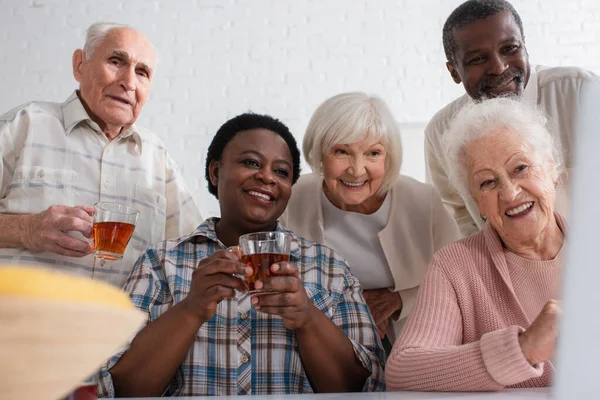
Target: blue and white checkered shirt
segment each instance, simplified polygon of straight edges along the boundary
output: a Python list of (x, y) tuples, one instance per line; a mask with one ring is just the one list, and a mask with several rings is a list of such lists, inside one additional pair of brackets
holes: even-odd
[[(251, 305), (251, 297), (246, 293), (237, 293), (236, 297), (220, 303), (213, 318), (201, 327), (186, 357), (173, 378), (164, 395), (184, 396), (293, 394), (313, 392), (302, 363), (294, 332), (285, 328), (280, 317), (257, 312)], [(330, 318), (351, 340), (355, 356), (371, 374), (363, 386), (364, 391), (385, 391), (383, 364), (385, 356), (369, 310), (362, 296), (360, 283), (350, 272), (344, 260), (327, 247), (301, 238), (278, 226), (277, 230), (288, 232), (293, 236), (290, 262), (297, 266), (307, 294), (317, 308)], [(183, 300), (189, 292), (193, 272), (201, 260), (219, 250), (226, 248), (217, 238), (214, 228), (217, 219), (208, 219), (190, 235), (174, 240), (165, 241), (147, 250), (137, 263), (128, 279), (124, 290), (129, 293), (135, 306), (148, 315), (148, 323), (155, 320), (177, 303)], [(108, 360), (101, 373), (100, 392), (101, 396), (115, 396), (110, 370), (120, 359), (121, 353)]]

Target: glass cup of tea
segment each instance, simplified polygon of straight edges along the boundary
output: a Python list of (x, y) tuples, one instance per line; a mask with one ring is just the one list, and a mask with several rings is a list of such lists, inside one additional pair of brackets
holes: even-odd
[(263, 280), (271, 276), (270, 266), (275, 263), (280, 262), (289, 261), (291, 248), (291, 236), (287, 233), (273, 231), (275, 232), (262, 232), (252, 233), (240, 236), (239, 241), (239, 249), (242, 254), (242, 262), (246, 264), (252, 268), (253, 272), (251, 276), (245, 276), (244, 279), (250, 294), (264, 294), (273, 292), (262, 290), (257, 290), (255, 286), (256, 280)]
[(133, 234), (139, 213), (136, 209), (130, 206), (114, 202), (100, 202), (95, 204), (95, 209), (93, 229), (94, 249), (94, 254), (96, 258), (107, 260), (117, 260), (122, 258), (126, 248)]
[(97, 372), (86, 379), (77, 386), (70, 394), (60, 400), (97, 400), (97, 395), (99, 380), (98, 372)]

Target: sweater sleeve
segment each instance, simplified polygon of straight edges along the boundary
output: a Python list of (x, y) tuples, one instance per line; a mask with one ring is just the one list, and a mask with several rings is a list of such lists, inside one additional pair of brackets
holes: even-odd
[(413, 311), (401, 335), (396, 342), (386, 366), (386, 380), (388, 390), (455, 391), (492, 391), (542, 375), (543, 367), (530, 367), (521, 351), (518, 341), (519, 327), (510, 327), (485, 334), (479, 341), (463, 344), (463, 330), (461, 313), (455, 293), (449, 281), (434, 261), (421, 287)]

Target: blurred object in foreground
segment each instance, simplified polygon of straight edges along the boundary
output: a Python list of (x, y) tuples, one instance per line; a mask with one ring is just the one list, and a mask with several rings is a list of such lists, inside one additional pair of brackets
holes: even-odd
[(139, 328), (145, 316), (133, 308), (127, 295), (118, 289), (103, 283), (43, 269), (20, 266), (0, 266), (0, 398), (4, 400), (19, 399), (53, 400), (65, 397), (75, 389), (107, 359), (118, 351)]

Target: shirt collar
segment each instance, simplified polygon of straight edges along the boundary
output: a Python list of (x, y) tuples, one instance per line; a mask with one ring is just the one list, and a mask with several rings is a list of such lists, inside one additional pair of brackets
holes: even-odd
[[(207, 219), (192, 232), (192, 233), (169, 242), (169, 243), (166, 247), (167, 250), (172, 250), (181, 245), (188, 242), (199, 243), (209, 240), (223, 244), (218, 240), (215, 229), (215, 226), (219, 219), (218, 217), (212, 217)], [(296, 234), (291, 231), (286, 229), (277, 220), (277, 226), (275, 231), (288, 233), (292, 236), (291, 253), (293, 256), (298, 250), (299, 252), (300, 239)]]
[[(78, 125), (83, 122), (87, 123), (95, 132), (102, 133), (102, 131), (98, 124), (92, 120), (89, 116), (77, 94), (76, 89), (62, 105), (63, 117), (63, 122), (66, 136), (69, 136), (74, 128)], [(125, 132), (120, 134), (121, 139), (132, 137), (138, 147), (141, 155), (142, 149), (142, 138), (140, 133), (135, 124), (132, 124)]]

